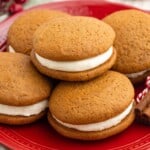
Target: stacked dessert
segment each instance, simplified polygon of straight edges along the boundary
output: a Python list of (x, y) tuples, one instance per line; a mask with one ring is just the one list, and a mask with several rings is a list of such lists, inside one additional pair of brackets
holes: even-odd
[[(114, 30), (107, 24), (97, 19), (89, 17), (74, 16), (70, 17), (60, 18), (54, 19), (38, 28), (33, 37), (33, 49), (31, 53), (31, 60), (40, 72), (50, 77), (63, 80), (54, 89), (50, 98), (48, 118), (50, 124), (61, 134), (67, 137), (84, 140), (95, 140), (105, 138), (120, 132), (129, 126), (133, 122), (134, 118), (133, 108), (134, 90), (132, 85), (126, 76), (112, 71), (107, 71), (114, 65), (116, 58), (116, 51), (113, 45), (115, 34)], [(69, 81), (75, 81), (73, 82), (67, 82)]]
[[(1, 73), (0, 78), (3, 83), (1, 87), (3, 90), (0, 91), (0, 122), (8, 124), (21, 124), (30, 123), (40, 118), (45, 112), (47, 107), (49, 107), (48, 116), (48, 121), (53, 128), (63, 136), (75, 139), (86, 140), (94, 140), (103, 139), (116, 134), (126, 129), (134, 120), (134, 89), (132, 84), (127, 75), (133, 73), (129, 71), (138, 72), (138, 66), (140, 71), (145, 70), (148, 66), (150, 48), (148, 40), (149, 34), (150, 26), (146, 27), (139, 21), (145, 21), (148, 25), (150, 22), (150, 16), (142, 12), (134, 10), (121, 11), (104, 18), (104, 21), (91, 17), (75, 16), (71, 16), (65, 13), (47, 10), (35, 10), (28, 12), (17, 19), (9, 29), (8, 38), (8, 48), (10, 53), (0, 53), (0, 65)], [(54, 79), (59, 80), (58, 84), (52, 89), (51, 81)], [(142, 49), (138, 43), (138, 39), (144, 36)], [(135, 64), (143, 58), (144, 63)], [(110, 71), (111, 68), (117, 71)], [(141, 81), (141, 78), (135, 81)]]

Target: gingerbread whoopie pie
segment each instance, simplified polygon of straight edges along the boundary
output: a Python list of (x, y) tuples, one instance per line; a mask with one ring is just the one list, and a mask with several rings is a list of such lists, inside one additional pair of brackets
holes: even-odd
[(134, 101), (134, 89), (129, 79), (125, 75), (112, 71), (108, 71), (101, 76), (92, 80), (84, 82), (67, 82), (63, 81), (57, 85), (52, 94), (50, 98), (49, 105), (49, 109), (48, 118), (49, 122), (54, 129), (63, 136), (75, 139), (86, 140), (94, 140), (103, 139), (119, 133), (126, 129), (134, 120), (134, 113), (133, 109)]
[(52, 10), (42, 9), (37, 9), (25, 13), (16, 19), (14, 23), (11, 26), (8, 33), (8, 51), (13, 52), (18, 52), (26, 54), (30, 54), (30, 52), (32, 49), (32, 38), (34, 33), (40, 25), (47, 21), (51, 20), (53, 18), (69, 16), (69, 14), (65, 14), (67, 13)]
[(0, 52), (0, 123), (16, 125), (27, 124), (35, 121), (41, 118), (46, 112), (46, 110), (48, 106), (48, 101), (51, 90), (51, 85), (50, 81), (38, 72), (32, 64), (30, 60), (30, 57), (26, 55), (17, 53)]
[(53, 19), (53, 21), (46, 23), (39, 28), (35, 33), (33, 39), (33, 49), (31, 53), (31, 58), (34, 64), (40, 72), (50, 77), (62, 80), (73, 81), (80, 81), (89, 80), (95, 77), (100, 75), (112, 67), (115, 62), (116, 58), (116, 52), (113, 46), (113, 44), (115, 37), (115, 32), (110, 26), (103, 22), (95, 18), (89, 17), (74, 16), (70, 17), (66, 17)]
[(116, 38), (114, 44), (115, 47), (117, 52), (117, 59), (115, 64), (113, 67), (113, 69), (120, 72), (125, 74), (130, 78), (133, 83), (138, 83), (144, 80), (146, 76), (150, 74), (150, 15), (141, 11), (137, 10), (123, 10), (110, 14), (102, 20), (112, 26), (116, 33)]

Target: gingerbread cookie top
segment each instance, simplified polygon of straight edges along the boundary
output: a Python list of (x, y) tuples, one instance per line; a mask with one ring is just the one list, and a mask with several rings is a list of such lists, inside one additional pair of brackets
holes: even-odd
[(32, 49), (32, 38), (34, 33), (39, 26), (45, 22), (51, 19), (56, 17), (60, 17), (69, 16), (68, 14), (61, 12), (52, 10), (40, 9), (36, 9), (38, 10), (34, 10), (27, 12), (19, 17), (20, 18), (17, 18), (10, 28), (8, 34), (8, 45), (9, 45), (17, 52), (25, 53), (26, 54), (30, 54), (30, 52)]
[(113, 44), (115, 37), (115, 33), (111, 27), (107, 24), (95, 18), (89, 17), (85, 17), (78, 16), (74, 17), (66, 17), (57, 19), (57, 18), (50, 22), (43, 25), (35, 32), (34, 36), (33, 45), (34, 52), (45, 58), (58, 61), (68, 61), (79, 60), (88, 58), (96, 56), (105, 52), (111, 47), (113, 46)]
[(20, 106), (29, 105), (48, 99), (51, 89), (51, 85), (49, 81), (42, 75), (38, 72), (32, 64), (29, 57), (23, 54), (15, 53), (9, 53), (5, 52), (5, 53), (0, 52), (0, 99), (0, 103), (3, 104), (7, 105)]
[(78, 125), (79, 124), (83, 124), (94, 123), (104, 121), (116, 116), (121, 113), (125, 111), (128, 107), (130, 107), (133, 102), (134, 96), (134, 89), (131, 83), (127, 77), (119, 73), (112, 71), (108, 71), (101, 76), (93, 80), (86, 82), (61, 82), (54, 90), (51, 96), (49, 104), (50, 111), (52, 115), (53, 116), (59, 120), (66, 123), (74, 124)]
[(150, 67), (150, 19), (150, 15), (138, 10), (121, 10), (123, 11), (118, 11), (109, 15), (102, 20), (104, 21), (112, 26), (116, 33), (116, 38), (114, 44), (115, 49), (116, 47), (117, 53), (117, 60), (114, 66), (114, 69), (120, 72), (128, 74), (130, 73), (134, 73), (149, 69)]

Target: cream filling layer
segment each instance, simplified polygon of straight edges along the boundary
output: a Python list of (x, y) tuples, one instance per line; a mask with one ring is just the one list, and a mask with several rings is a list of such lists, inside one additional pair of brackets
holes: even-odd
[(150, 69), (148, 69), (146, 70), (134, 73), (128, 74), (125, 75), (129, 78), (136, 78), (143, 75), (148, 71), (150, 71)]
[(12, 106), (8, 105), (0, 104), (0, 114), (8, 115), (13, 116), (19, 116), (17, 115), (22, 116), (27, 116), (36, 115), (40, 113), (45, 110), (48, 106), (48, 100), (43, 100), (43, 101), (36, 103), (32, 105), (24, 106)]
[(89, 70), (94, 68), (104, 63), (108, 60), (109, 60), (113, 53), (113, 47), (111, 47), (104, 53), (94, 57), (81, 60), (77, 61), (56, 61), (47, 59), (42, 57), (36, 53), (35, 54), (36, 58), (42, 66), (46, 67), (50, 69), (62, 71), (71, 72), (77, 72)]
[(15, 52), (14, 48), (10, 45), (9, 44), (8, 51), (11, 53), (15, 53)]
[(120, 123), (131, 111), (133, 106), (133, 101), (122, 113), (116, 116), (105, 121), (94, 123), (86, 124), (76, 125), (63, 122), (57, 118), (52, 114), (52, 117), (60, 124), (68, 128), (76, 129), (77, 130), (86, 132), (95, 131), (102, 131), (102, 130), (110, 128)]

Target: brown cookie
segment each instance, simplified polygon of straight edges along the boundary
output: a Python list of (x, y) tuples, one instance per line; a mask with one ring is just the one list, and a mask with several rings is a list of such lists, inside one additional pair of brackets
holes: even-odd
[[(57, 18), (50, 22), (48, 22), (41, 26), (35, 33), (33, 39), (33, 50), (31, 56), (33, 62), (39, 71), (51, 77), (64, 80), (75, 81), (89, 80), (101, 74), (111, 68), (115, 61), (116, 53), (113, 47), (113, 42), (115, 37), (115, 33), (111, 27), (105, 23), (95, 18), (89, 17), (85, 17), (78, 16), (74, 17), (66, 17), (57, 19)], [(94, 72), (91, 76), (91, 72)]]
[(49, 112), (48, 119), (50, 124), (61, 134), (67, 137), (84, 140), (91, 140), (102, 139), (111, 136), (120, 132), (127, 128), (134, 120), (134, 114), (132, 111), (134, 103), (133, 98), (134, 100), (134, 89), (131, 83), (126, 76), (116, 72), (108, 71), (101, 76), (93, 80), (86, 82), (62, 82), (56, 86), (50, 98), (49, 107)]
[(150, 70), (150, 40), (149, 42), (150, 36), (150, 15), (138, 10), (123, 10), (110, 14), (102, 20), (112, 26), (116, 33), (116, 38), (114, 44), (115, 47), (117, 51), (117, 60), (114, 66), (113, 67), (114, 70), (121, 72), (127, 75), (130, 79), (136, 83), (143, 81), (143, 80), (145, 76)]
[(15, 124), (15, 120), (16, 120), (16, 124), (23, 124), (35, 121), (36, 120), (41, 117), (43, 113), (47, 107), (48, 100), (51, 90), (51, 84), (49, 80), (38, 72), (32, 64), (30, 60), (30, 57), (23, 54), (15, 53), (5, 53), (1, 52), (0, 55), (0, 71), (1, 69), (0, 78), (0, 122), (2, 123)]
[(39, 9), (35, 10), (29, 11), (25, 13), (15, 20), (15, 21), (10, 28), (8, 34), (8, 45), (10, 49), (8, 50), (14, 49), (14, 51), (26, 54), (30, 54), (30, 52), (32, 49), (32, 38), (34, 33), (41, 24), (54, 18), (59, 17), (70, 16), (67, 14), (62, 12), (51, 10), (42, 9)]

